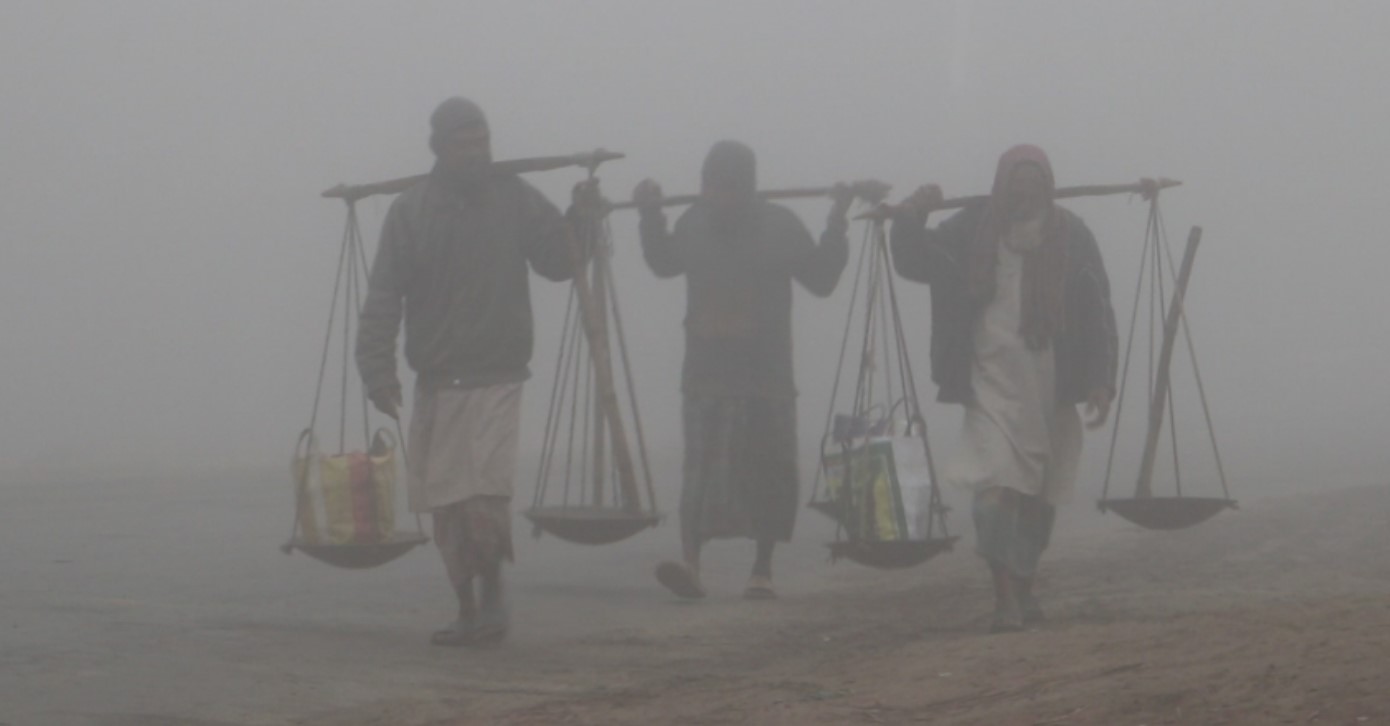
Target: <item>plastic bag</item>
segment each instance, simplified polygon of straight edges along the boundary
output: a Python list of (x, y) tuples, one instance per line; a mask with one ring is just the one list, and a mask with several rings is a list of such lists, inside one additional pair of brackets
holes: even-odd
[(297, 489), (298, 528), (302, 539), (311, 544), (374, 544), (388, 539), (394, 532), (397, 442), (390, 431), (382, 429), (374, 436), (370, 452), (357, 451), (334, 455), (322, 455), (318, 453), (316, 440), (308, 430), (302, 434), (292, 467)]

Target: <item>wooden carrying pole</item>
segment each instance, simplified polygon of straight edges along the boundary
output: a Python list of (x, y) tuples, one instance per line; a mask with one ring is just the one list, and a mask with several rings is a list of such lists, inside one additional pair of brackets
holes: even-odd
[[(624, 154), (601, 149), (569, 155), (535, 157), (493, 162), (491, 171), (492, 175), (498, 176), (554, 170), (574, 166), (593, 168), (606, 161), (624, 158)], [(358, 185), (340, 184), (321, 193), (324, 198), (341, 198), (350, 203), (369, 196), (399, 194), (427, 178), (428, 173), (385, 181)]]
[[(757, 197), (764, 200), (776, 200), (823, 197), (829, 196), (836, 187), (830, 186), (809, 187), (774, 190), (762, 190), (755, 193)], [(856, 196), (872, 203), (880, 203), (891, 189), (890, 185), (874, 180), (862, 180), (849, 184)], [(684, 194), (664, 197), (660, 203), (660, 207), (668, 207), (690, 205), (701, 199), (701, 194)], [(618, 210), (635, 209), (638, 205), (633, 201), (608, 204), (608, 210)]]
[(1163, 425), (1170, 385), (1170, 364), (1178, 328), (1183, 318), (1183, 302), (1195, 256), (1202, 234), (1201, 227), (1194, 226), (1190, 232), (1176, 284), (1164, 324), (1164, 333), (1150, 405), (1147, 435), (1136, 490), (1136, 498), (1148, 498), (1152, 496), (1152, 476), (1159, 438)]
[[(1157, 194), (1160, 190), (1177, 186), (1183, 182), (1161, 178), (1159, 179), (1145, 179), (1136, 183), (1104, 185), (1085, 185), (1057, 188), (1053, 195), (1053, 200), (1084, 197), (1105, 196), (1121, 194), (1141, 194), (1147, 197)], [(990, 194), (959, 197), (946, 199), (941, 203), (932, 207), (931, 211), (958, 209), (989, 200)], [(859, 215), (854, 219), (887, 219), (900, 210), (900, 205), (880, 204), (877, 208)]]

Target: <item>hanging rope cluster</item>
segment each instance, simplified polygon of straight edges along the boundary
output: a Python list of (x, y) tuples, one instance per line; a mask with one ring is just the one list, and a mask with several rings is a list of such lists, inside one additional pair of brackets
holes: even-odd
[[(308, 516), (312, 506), (311, 479), (318, 456), (315, 432), (318, 423), (335, 331), (339, 332), (341, 340), (338, 437), (337, 453), (340, 458), (347, 453), (349, 408), (358, 402), (349, 396), (349, 380), (353, 371), (351, 347), (354, 327), (364, 299), (369, 269), (354, 201), (348, 201), (346, 223), (340, 246), (327, 324), (324, 336), (309, 425), (303, 432), (296, 447), (295, 466), (295, 516), (289, 539), (280, 549), (286, 553), (298, 550), (334, 566), (356, 569), (378, 566), (395, 559), (428, 540), (419, 516), (415, 515), (415, 532), (392, 531), (372, 541), (350, 542), (326, 542), (319, 539), (316, 532), (302, 531), (312, 519)], [(367, 391), (362, 390), (359, 397), (362, 415), (363, 448), (376, 450), (385, 445), (383, 433), (371, 436)], [(389, 515), (394, 511), (393, 503), (376, 501), (373, 496), (366, 499), (367, 508)], [(397, 419), (391, 448), (399, 447), (405, 456), (404, 437)], [(394, 481), (395, 471), (381, 473)], [(337, 321), (341, 307), (341, 328)], [(394, 458), (389, 465), (394, 469)]]
[[(636, 388), (615, 285), (611, 271), (611, 232), (606, 216), (596, 216), (574, 224), (575, 257), (579, 264), (572, 282), (563, 322), (531, 509), (524, 514), (535, 524), (537, 536), (546, 531), (568, 541), (586, 544), (604, 544), (622, 540), (659, 522)], [(641, 469), (641, 482), (639, 486), (620, 407), (612, 362), (610, 331), (615, 334), (621, 365), (621, 371)], [(558, 485), (559, 504), (551, 504), (553, 483)]]
[[(1122, 368), (1102, 496), (1098, 505), (1102, 512), (1110, 510), (1135, 523), (1152, 529), (1174, 529), (1195, 525), (1236, 504), (1230, 494), (1206, 392), (1184, 306), (1186, 290), (1202, 234), (1201, 227), (1192, 227), (1180, 267), (1175, 265), (1166, 225), (1160, 210), (1157, 189), (1145, 195), (1149, 207)], [(1179, 329), (1184, 336), (1223, 497), (1217, 498), (1184, 496), (1175, 403), (1171, 379), (1171, 360)], [(1147, 399), (1149, 403), (1145, 442), (1133, 499), (1113, 499), (1109, 496), (1136, 335), (1140, 327), (1139, 315), (1147, 291)], [(1153, 472), (1166, 416), (1175, 492), (1173, 497), (1154, 497)]]
[[(844, 557), (875, 568), (911, 567), (951, 548), (956, 538), (949, 535), (932, 452), (911, 360), (888, 251), (884, 216), (877, 216), (867, 225), (858, 257), (821, 447), (822, 465), (818, 466), (810, 506), (836, 521), (836, 541), (831, 544), (832, 558)], [(887, 452), (890, 471), (857, 472), (858, 468), (879, 466), (868, 455), (872, 441), (889, 436), (889, 446), (920, 446), (925, 468), (926, 503), (905, 504), (902, 500), (905, 468), (896, 460), (912, 453), (900, 447)], [(861, 320), (858, 368), (849, 414), (835, 415), (848, 351), (856, 320)], [(897, 499), (889, 504), (903, 510), (901, 517), (923, 519), (887, 536), (877, 521), (884, 505), (875, 500), (886, 495)], [(836, 492), (822, 491), (832, 461), (838, 467), (839, 485)], [(861, 286), (865, 288), (863, 312), (856, 316)], [(870, 484), (859, 485), (865, 473)], [(881, 477), (882, 487), (873, 486)]]

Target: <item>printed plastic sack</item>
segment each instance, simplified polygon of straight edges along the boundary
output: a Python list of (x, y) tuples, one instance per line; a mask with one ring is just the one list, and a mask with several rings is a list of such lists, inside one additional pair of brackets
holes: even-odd
[(397, 470), (395, 457), (396, 443), (394, 435), (383, 429), (374, 436), (370, 452), (351, 452), (335, 455), (320, 455), (311, 432), (302, 433), (292, 470), (298, 490), (298, 520), (300, 536), (306, 542), (317, 544), (373, 544), (389, 538), (394, 531), (394, 510)]
[[(841, 504), (839, 520), (851, 538), (879, 541), (917, 540), (925, 538), (930, 502), (930, 477), (921, 440), (911, 436), (883, 436), (866, 439), (850, 450), (825, 454), (822, 461), (829, 500)], [(853, 481), (845, 493), (846, 454)]]

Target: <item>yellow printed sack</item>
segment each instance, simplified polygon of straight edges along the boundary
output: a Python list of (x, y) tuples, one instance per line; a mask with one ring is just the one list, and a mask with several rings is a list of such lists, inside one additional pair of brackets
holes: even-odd
[[(305, 431), (292, 466), (298, 491), (298, 523), (302, 538), (312, 544), (373, 544), (389, 539), (394, 529), (395, 488), (397, 479), (395, 452), (397, 445), (394, 435), (382, 428), (374, 437), (370, 451), (328, 455), (319, 454), (312, 432)], [(322, 515), (323, 527), (318, 526)]]

